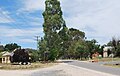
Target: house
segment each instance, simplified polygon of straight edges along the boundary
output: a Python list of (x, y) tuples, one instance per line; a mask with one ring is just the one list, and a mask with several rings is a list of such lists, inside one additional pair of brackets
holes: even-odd
[(12, 53), (7, 52), (5, 51), (6, 52), (1, 52), (1, 58), (0, 59), (1, 63), (11, 63), (10, 60), (10, 56), (11, 58)]
[(11, 53), (7, 51), (1, 52), (0, 55), (0, 63), (15, 63), (15, 62), (23, 64), (28, 64), (30, 61), (29, 57), (30, 59), (29, 52), (28, 51), (24, 49), (19, 48), (17, 49), (16, 49), (12, 52)]
[(103, 57), (109, 57), (112, 53), (112, 51), (113, 47), (109, 46), (107, 46), (103, 48)]

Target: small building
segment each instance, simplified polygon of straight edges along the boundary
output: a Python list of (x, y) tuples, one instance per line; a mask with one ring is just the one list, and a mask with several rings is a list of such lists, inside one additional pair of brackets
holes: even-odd
[(113, 47), (109, 46), (107, 46), (103, 48), (103, 57), (110, 57), (108, 56), (113, 53), (112, 52)]
[(2, 63), (11, 63), (10, 58), (12, 54), (13, 53), (6, 52), (2, 52)]

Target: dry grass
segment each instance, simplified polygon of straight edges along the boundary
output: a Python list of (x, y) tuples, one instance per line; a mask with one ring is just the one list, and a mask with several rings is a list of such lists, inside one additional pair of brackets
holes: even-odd
[(7, 70), (18, 70), (25, 69), (30, 70), (31, 69), (42, 68), (49, 67), (55, 65), (57, 65), (57, 63), (45, 63), (35, 62), (37, 63), (33, 63), (30, 65), (19, 65), (5, 64), (0, 64), (0, 69)]
[(120, 68), (120, 64), (116, 65), (117, 64), (105, 64), (105, 66), (108, 66), (116, 68)]
[[(105, 61), (103, 62), (108, 61), (112, 61), (112, 58), (102, 58), (98, 60), (101, 61)], [(120, 61), (120, 58), (113, 58), (113, 61)]]
[[(108, 62), (113, 60), (114, 61), (120, 61), (120, 58), (112, 58), (114, 59), (110, 58), (103, 58), (98, 61), (102, 61), (106, 62), (107, 61)], [(120, 68), (120, 64), (105, 64), (105, 66), (108, 66), (116, 68)]]

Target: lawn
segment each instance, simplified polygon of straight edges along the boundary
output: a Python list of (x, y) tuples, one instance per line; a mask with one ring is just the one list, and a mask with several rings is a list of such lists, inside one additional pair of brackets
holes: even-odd
[(9, 64), (1, 64), (0, 62), (0, 69), (9, 70), (16, 70), (27, 69), (31, 69), (42, 68), (49, 67), (55, 65), (57, 65), (57, 63), (45, 63), (35, 62), (37, 63), (33, 63), (30, 65), (21, 65), (13, 64), (15, 65)]

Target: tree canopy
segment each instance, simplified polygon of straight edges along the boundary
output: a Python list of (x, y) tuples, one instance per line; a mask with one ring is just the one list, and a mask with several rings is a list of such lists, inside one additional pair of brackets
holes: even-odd
[(41, 60), (46, 60), (44, 61), (49, 60), (54, 61), (55, 59), (62, 58), (81, 58), (82, 60), (82, 57), (87, 57), (90, 52), (92, 54), (93, 49), (94, 50), (98, 50), (99, 46), (100, 45), (96, 45), (97, 40), (86, 41), (85, 38), (85, 32), (79, 30), (74, 28), (68, 28), (66, 25), (65, 21), (62, 16), (63, 14), (63, 13), (60, 6), (60, 1), (56, 0), (46, 0), (45, 3), (45, 11), (43, 12), (44, 24), (43, 22), (44, 38), (43, 36), (39, 42), (39, 52)]
[(10, 52), (16, 49), (17, 48), (21, 48), (21, 46), (15, 43), (9, 43), (11, 44), (6, 44), (5, 46), (5, 50)]
[(114, 36), (111, 41), (107, 43), (109, 44), (106, 45), (111, 46), (115, 49), (113, 49), (113, 54), (114, 52), (115, 57), (120, 57), (120, 39), (116, 39)]
[(57, 0), (46, 0), (45, 3), (46, 7), (45, 5), (45, 11), (43, 12), (44, 22), (43, 27), (45, 35), (44, 38), (46, 42), (45, 48), (46, 46), (45, 51), (49, 51), (49, 55), (48, 58), (49, 60), (53, 60), (54, 61), (58, 56), (60, 48), (60, 44), (61, 40), (59, 35), (58, 33), (63, 26), (64, 24), (65, 26), (65, 22), (62, 17), (62, 13), (60, 5), (60, 2)]

